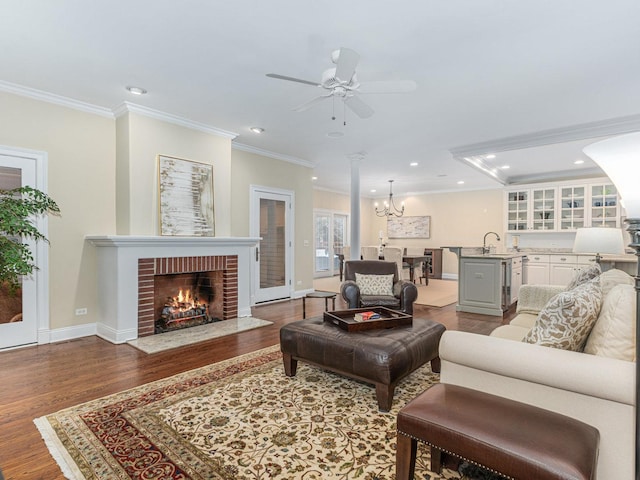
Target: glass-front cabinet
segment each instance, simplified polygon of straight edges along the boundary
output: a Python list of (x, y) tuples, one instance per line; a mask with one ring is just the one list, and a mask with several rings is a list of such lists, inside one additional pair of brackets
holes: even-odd
[(591, 200), (590, 202), (591, 216), (590, 214), (591, 222), (590, 226), (595, 227), (619, 227), (620, 223), (619, 221), (620, 215), (619, 211), (617, 190), (614, 185), (608, 184), (590, 185)]
[(572, 231), (584, 227), (621, 227), (621, 211), (619, 199), (615, 187), (604, 179), (592, 179), (569, 184), (563, 183), (535, 184), (525, 185), (513, 190), (505, 190), (506, 214), (506, 231), (513, 233), (527, 231), (531, 232)]
[(531, 191), (532, 203), (532, 230), (555, 230), (556, 210), (556, 188), (545, 188), (543, 189), (534, 189)]
[(560, 221), (559, 230), (574, 230), (585, 226), (585, 204), (587, 185), (581, 185), (579, 186), (572, 186), (560, 187)]
[(508, 222), (507, 229), (510, 231), (520, 231), (528, 229), (529, 211), (529, 190), (521, 190), (519, 191), (511, 191), (507, 192), (507, 210)]

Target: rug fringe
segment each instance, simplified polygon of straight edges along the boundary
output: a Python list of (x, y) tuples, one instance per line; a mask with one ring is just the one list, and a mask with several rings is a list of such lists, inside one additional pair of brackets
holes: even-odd
[(86, 478), (80, 471), (75, 463), (62, 444), (46, 417), (34, 418), (34, 422), (40, 433), (51, 455), (58, 465), (65, 478), (69, 480), (86, 480)]

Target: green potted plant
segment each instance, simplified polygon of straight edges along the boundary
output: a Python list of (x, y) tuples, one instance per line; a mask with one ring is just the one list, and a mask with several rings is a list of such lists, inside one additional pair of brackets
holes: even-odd
[(38, 230), (34, 224), (36, 216), (48, 213), (59, 213), (59, 207), (48, 195), (34, 188), (26, 186), (8, 190), (0, 190), (0, 284), (8, 287), (9, 291), (15, 294), (20, 286), (21, 277), (32, 273), (37, 267), (34, 261), (34, 257), (27, 244), (23, 243), (23, 239), (30, 239), (49, 242), (47, 238)]

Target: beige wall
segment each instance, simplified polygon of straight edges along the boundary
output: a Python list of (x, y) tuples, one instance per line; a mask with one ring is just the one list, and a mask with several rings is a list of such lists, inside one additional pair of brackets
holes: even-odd
[[(83, 241), (86, 234), (112, 234), (116, 233), (115, 216), (115, 121), (112, 119), (22, 97), (0, 92), (0, 145), (42, 151), (48, 153), (48, 193), (58, 203), (62, 215), (49, 217), (49, 242), (50, 325), (52, 329), (95, 322), (93, 315), (96, 311), (97, 300), (94, 250)], [(88, 309), (88, 316), (75, 316), (74, 310), (83, 307)]]
[[(503, 189), (428, 194), (394, 198), (397, 203), (405, 202), (405, 216), (430, 216), (430, 239), (386, 239), (386, 218), (374, 215), (373, 200), (363, 199), (361, 203), (361, 245), (377, 245), (380, 229), (385, 233), (385, 241), (389, 244), (405, 247), (414, 246), (437, 248), (444, 246), (482, 246), (484, 234), (489, 231), (497, 232), (501, 238), (502, 242), (496, 242), (494, 236), (490, 237), (491, 242), (501, 248), (505, 237), (503, 230)], [(349, 212), (349, 197), (326, 192), (315, 189), (314, 198), (314, 208), (329, 209), (338, 206)], [(456, 255), (444, 248), (443, 255), (443, 274), (457, 275), (458, 268)]]
[(127, 113), (117, 119), (118, 145), (117, 191), (118, 205), (117, 212), (118, 234), (127, 235), (158, 235), (158, 187), (157, 158), (160, 154), (213, 165), (214, 177), (215, 236), (230, 236), (230, 215), (229, 211), (230, 185), (231, 139), (191, 129), (134, 113)]
[(250, 209), (250, 186), (253, 185), (293, 191), (295, 196), (294, 239), (294, 290), (303, 290), (312, 288), (313, 272), (313, 193), (311, 181), (312, 172), (311, 168), (239, 150), (233, 148), (231, 167), (231, 231), (234, 236), (248, 236), (250, 231), (250, 223), (249, 219)]

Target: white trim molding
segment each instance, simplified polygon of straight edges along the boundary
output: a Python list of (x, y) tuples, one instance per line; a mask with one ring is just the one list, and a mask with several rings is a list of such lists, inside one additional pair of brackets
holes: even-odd
[(232, 142), (232, 149), (243, 151), (271, 158), (284, 161), (295, 164), (311, 168), (315, 168), (315, 163), (310, 161), (287, 155), (281, 154), (240, 143)]
[(124, 102), (113, 111), (115, 119), (127, 113), (133, 113), (163, 121), (195, 130), (231, 139), (237, 138), (238, 134), (233, 132), (228, 131), (172, 114), (128, 102)]
[(103, 107), (97, 106), (67, 97), (7, 82), (0, 80), (0, 90), (9, 93), (70, 108), (92, 114), (113, 119), (114, 115), (113, 110)]

